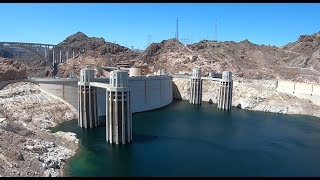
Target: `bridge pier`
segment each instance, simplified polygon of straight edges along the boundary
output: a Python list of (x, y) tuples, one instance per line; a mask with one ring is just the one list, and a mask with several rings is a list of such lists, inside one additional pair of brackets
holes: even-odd
[(69, 52), (67, 48), (66, 53), (66, 62), (69, 58)]
[(110, 79), (110, 85), (106, 92), (106, 141), (110, 143), (120, 144), (124, 144), (132, 141), (132, 116), (130, 103), (130, 90), (128, 87), (128, 72), (120, 70), (116, 70), (111, 72)]
[(78, 96), (78, 105), (79, 113), (78, 124), (80, 127), (89, 128), (93, 128), (98, 126), (99, 124), (97, 108), (97, 88), (95, 87), (91, 87), (89, 82), (93, 82), (94, 78), (94, 70), (88, 69), (82, 69), (80, 72), (80, 81), (78, 84), (78, 91), (79, 89)]
[(54, 48), (52, 52), (53, 54), (53, 58), (52, 63), (53, 61), (53, 66), (54, 68), (55, 60), (55, 53)]
[(202, 98), (202, 87), (201, 70), (196, 68), (194, 70), (193, 68), (193, 73), (191, 78), (190, 79), (191, 86), (190, 87), (190, 96), (189, 103), (194, 104), (201, 104)]
[(47, 62), (48, 58), (47, 59), (48, 54), (47, 47), (45, 47), (45, 59)]
[(50, 47), (48, 46), (46, 46), (46, 53), (45, 51), (46, 55), (46, 58), (45, 56), (46, 61), (50, 61), (50, 55), (49, 57), (50, 51)]
[(220, 89), (218, 101), (218, 109), (227, 110), (227, 111), (231, 109), (232, 101), (233, 82), (232, 77), (232, 73), (228, 71), (224, 71), (222, 74), (222, 78), (220, 81)]
[(62, 53), (61, 49), (59, 53), (60, 55), (60, 63), (62, 63)]

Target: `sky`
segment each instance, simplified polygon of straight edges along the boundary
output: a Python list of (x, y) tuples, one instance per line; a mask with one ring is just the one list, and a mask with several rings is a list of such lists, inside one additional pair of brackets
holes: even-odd
[(195, 43), (205, 39), (209, 40), (228, 41), (233, 41), (238, 42), (247, 39), (252, 43), (259, 44), (281, 46), (285, 45), (298, 39), (300, 35), (310, 35), (320, 31), (320, 3), (200, 3), (0, 3), (0, 41), (5, 42), (27, 42), (53, 44), (57, 44), (61, 42), (69, 36), (79, 31), (84, 33), (90, 37), (104, 38), (108, 42), (114, 42), (129, 48), (140, 49), (145, 49), (148, 43), (161, 41), (174, 38), (176, 33), (176, 21), (178, 16), (179, 22), (179, 38), (182, 43)]

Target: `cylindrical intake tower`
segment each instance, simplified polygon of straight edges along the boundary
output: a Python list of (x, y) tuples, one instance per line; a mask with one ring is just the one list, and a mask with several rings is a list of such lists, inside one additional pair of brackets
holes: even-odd
[(78, 84), (78, 102), (79, 108), (78, 106), (79, 112), (78, 124), (80, 127), (91, 128), (96, 127), (99, 125), (97, 105), (97, 92), (96, 87), (91, 87), (89, 82), (93, 82), (94, 78), (94, 70), (89, 69), (85, 68), (87, 69), (81, 69), (80, 74), (80, 81)]
[(202, 87), (201, 70), (196, 68), (194, 70), (193, 68), (193, 73), (190, 79), (190, 84), (191, 82), (190, 89), (190, 96), (189, 103), (194, 104), (201, 104), (202, 98)]
[(222, 74), (222, 78), (220, 81), (220, 89), (218, 103), (218, 108), (224, 110), (229, 110), (231, 109), (232, 101), (233, 82), (232, 77), (232, 73), (228, 71), (224, 71)]
[(110, 85), (107, 89), (106, 94), (106, 138), (107, 142), (111, 143), (120, 144), (120, 143), (124, 144), (132, 141), (132, 116), (130, 102), (130, 90), (128, 86), (128, 72), (120, 70), (115, 70), (110, 73)]

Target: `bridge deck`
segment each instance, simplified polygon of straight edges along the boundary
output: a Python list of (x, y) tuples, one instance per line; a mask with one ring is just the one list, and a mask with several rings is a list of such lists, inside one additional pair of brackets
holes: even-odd
[(28, 45), (47, 46), (57, 47), (62, 46), (60, 47), (65, 47), (77, 49), (82, 49), (79, 47), (67, 45), (58, 45), (50, 44), (38, 43), (34, 43), (18, 42), (0, 42), (0, 44), (7, 45), (21, 45), (19, 46)]

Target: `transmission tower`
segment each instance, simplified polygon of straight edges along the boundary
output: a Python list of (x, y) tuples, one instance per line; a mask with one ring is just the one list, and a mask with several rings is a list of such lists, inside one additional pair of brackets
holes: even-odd
[(218, 36), (217, 27), (217, 19), (216, 19), (214, 33), (214, 41), (218, 41), (218, 37), (216, 36)]
[(176, 40), (179, 41), (178, 27), (178, 18), (177, 16), (176, 25)]
[(148, 34), (147, 37), (147, 44), (146, 49), (152, 42), (152, 35)]
[(152, 42), (152, 35), (148, 34), (148, 47)]
[(182, 38), (180, 39), (182, 43), (186, 45), (187, 44), (189, 44), (189, 38)]

